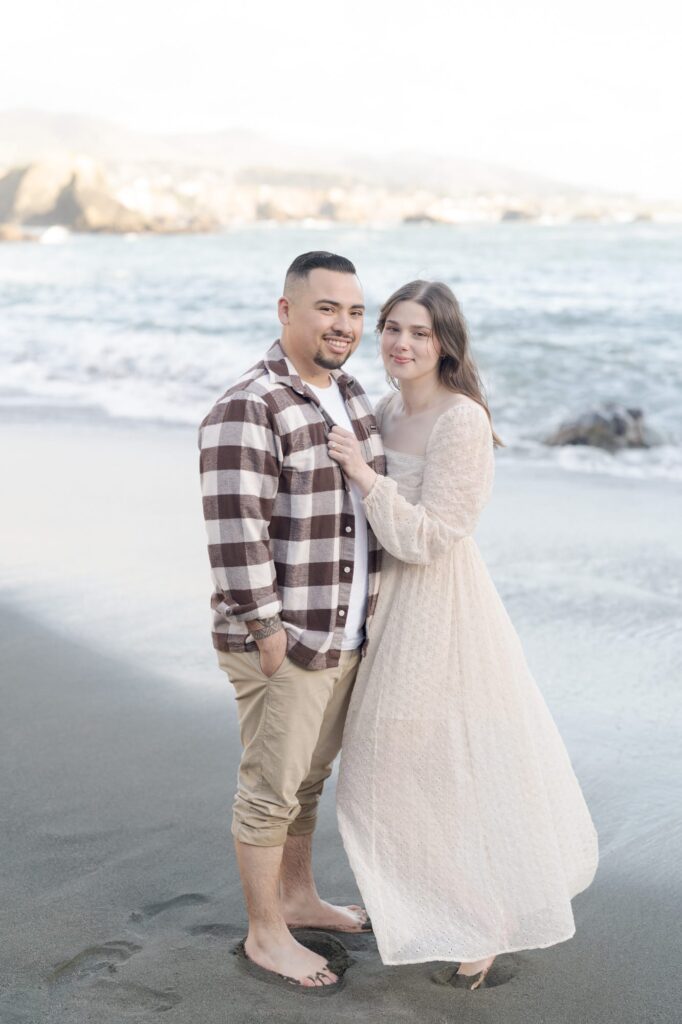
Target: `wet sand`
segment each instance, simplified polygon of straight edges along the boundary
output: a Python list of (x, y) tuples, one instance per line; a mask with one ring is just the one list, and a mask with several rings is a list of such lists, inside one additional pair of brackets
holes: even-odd
[[(680, 1001), (682, 834), (679, 809), (680, 648), (682, 540), (675, 524), (682, 520), (682, 494), (675, 487), (501, 467), (492, 505), (481, 523), (479, 542), (566, 741), (600, 835), (601, 863), (594, 885), (574, 901), (577, 931), (573, 940), (549, 949), (501, 957), (490, 989), (472, 995), (436, 986), (430, 980), (431, 965), (383, 968), (371, 936), (343, 937), (358, 962), (348, 972), (346, 989), (324, 1002), (264, 985), (239, 973), (229, 949), (245, 930), (245, 916), (228, 827), (239, 748), (229, 685), (215, 665), (206, 630), (192, 658), (187, 656), (187, 634), (177, 640), (185, 685), (160, 668), (152, 654), (164, 636), (170, 661), (178, 618), (199, 589), (208, 597), (207, 563), (198, 554), (194, 496), (185, 500), (186, 472), (196, 456), (186, 435), (160, 436), (121, 431), (106, 434), (106, 443), (121, 454), (122, 475), (151, 480), (161, 507), (178, 498), (167, 523), (159, 519), (148, 559), (164, 583), (159, 604), (174, 604), (168, 631), (141, 628), (144, 605), (131, 604), (131, 645), (124, 641), (125, 610), (108, 603), (117, 632), (107, 645), (104, 614), (90, 604), (102, 562), (80, 567), (63, 629), (56, 628), (60, 610), (40, 615), (60, 570), (59, 553), (94, 528), (93, 521), (112, 539), (102, 561), (116, 561), (115, 548), (139, 544), (101, 482), (112, 470), (92, 464), (88, 489), (52, 490), (47, 508), (51, 555), (30, 552), (31, 532), (6, 504), (2, 532), (9, 544), (0, 629), (1, 695), (0, 756), (2, 766), (0, 1020), (4, 1024), (123, 1024), (127, 1021), (248, 1024), (267, 1022), (499, 1022), (513, 1024), (674, 1024)], [(332, 783), (324, 796), (315, 849), (315, 871), (325, 897), (352, 903), (359, 898), (335, 825)], [(51, 473), (82, 462), (93, 436), (75, 436), (69, 427), (54, 450)], [(15, 464), (30, 465), (41, 442), (30, 432), (15, 437)], [(168, 544), (175, 544), (181, 569), (170, 586), (163, 575)], [(155, 477), (161, 451), (178, 470), (175, 476)], [(24, 498), (31, 503), (40, 486), (27, 483)], [(150, 502), (137, 492), (140, 515)]]

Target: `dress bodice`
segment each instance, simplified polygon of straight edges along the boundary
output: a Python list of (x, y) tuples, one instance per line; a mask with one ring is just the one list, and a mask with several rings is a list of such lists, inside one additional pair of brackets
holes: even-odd
[(401, 452), (384, 446), (387, 464), (387, 475), (395, 480), (399, 493), (407, 500), (414, 502), (418, 499), (421, 493), (425, 463), (425, 456)]

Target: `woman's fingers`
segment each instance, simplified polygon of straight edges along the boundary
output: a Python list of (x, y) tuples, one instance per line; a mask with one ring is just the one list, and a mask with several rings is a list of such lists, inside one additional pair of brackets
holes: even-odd
[(341, 444), (337, 441), (330, 439), (328, 443), (328, 448), (329, 454), (336, 458), (344, 456), (344, 450)]
[(342, 466), (345, 472), (351, 472), (353, 467), (362, 459), (360, 446), (354, 434), (335, 425), (331, 430), (328, 437), (328, 452), (331, 458)]
[(328, 452), (331, 458), (338, 462), (342, 463), (346, 461), (350, 453), (341, 440), (330, 437), (328, 443)]
[(335, 424), (331, 429), (330, 433), (330, 437), (338, 440), (349, 439), (355, 437), (355, 435), (348, 431), (342, 428)]
[(330, 451), (342, 452), (347, 449), (348, 440), (350, 436), (349, 433), (336, 426), (334, 426), (330, 432), (328, 439), (328, 447)]

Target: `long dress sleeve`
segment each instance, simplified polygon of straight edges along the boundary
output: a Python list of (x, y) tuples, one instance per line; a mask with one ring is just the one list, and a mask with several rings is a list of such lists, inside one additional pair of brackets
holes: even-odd
[(401, 561), (417, 564), (430, 564), (454, 544), (471, 534), (490, 495), (493, 475), (493, 445), (491, 428), (486, 412), (478, 403), (468, 401), (455, 405), (437, 419), (427, 445), (421, 499), (419, 504), (412, 504), (399, 494), (396, 482), (389, 477), (378, 477), (363, 502), (369, 523), (384, 549)]

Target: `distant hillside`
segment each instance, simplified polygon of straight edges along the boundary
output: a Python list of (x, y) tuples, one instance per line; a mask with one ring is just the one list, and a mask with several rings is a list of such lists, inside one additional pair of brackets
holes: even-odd
[(373, 158), (346, 152), (277, 143), (247, 130), (175, 135), (137, 132), (95, 117), (16, 110), (0, 112), (0, 224), (7, 239), (21, 236), (20, 228), (43, 229), (59, 225), (74, 231), (148, 232), (211, 231), (264, 221), (276, 223), (310, 221), (358, 224), (440, 223), (444, 224), (521, 223), (563, 224), (578, 221), (617, 223), (647, 220), (682, 221), (682, 205), (657, 204), (596, 189), (582, 189), (491, 163), (404, 151)]
[(363, 183), (399, 191), (419, 188), (452, 196), (486, 193), (502, 193), (523, 197), (579, 194), (575, 187), (504, 167), (474, 160), (436, 158), (431, 154), (392, 153), (381, 159), (277, 143), (245, 130), (232, 130), (214, 133), (173, 135), (136, 132), (121, 125), (87, 115), (50, 113), (32, 110), (0, 111), (0, 165), (6, 169), (44, 160), (67, 159), (83, 154), (108, 167), (124, 164), (150, 165), (215, 170), (232, 179), (238, 177), (241, 182), (263, 182), (270, 170), (274, 179), (289, 174), (323, 175), (327, 181), (336, 178), (346, 183)]

